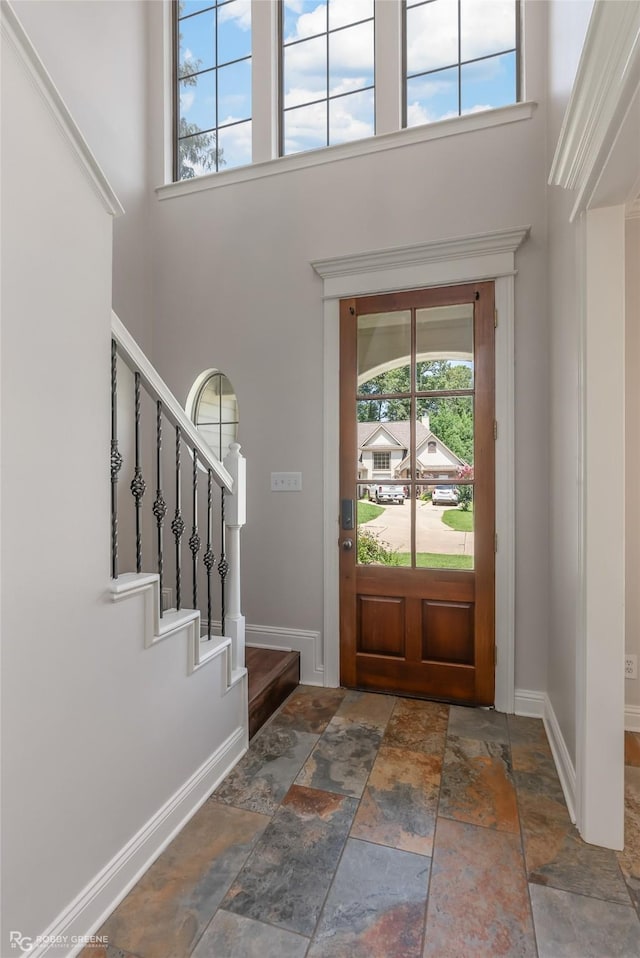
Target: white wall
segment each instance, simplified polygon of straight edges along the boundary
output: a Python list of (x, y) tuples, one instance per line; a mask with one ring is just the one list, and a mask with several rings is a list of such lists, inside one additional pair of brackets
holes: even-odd
[[(528, 97), (542, 101), (532, 120), (306, 169), (157, 202), (153, 210), (155, 245), (154, 289), (155, 293), (154, 360), (178, 397), (184, 400), (195, 377), (208, 365), (223, 369), (236, 387), (241, 413), (239, 437), (248, 460), (248, 524), (243, 534), (244, 575), (243, 595), (247, 622), (304, 629), (322, 629), (322, 283), (309, 264), (318, 258), (531, 224), (531, 238), (518, 256), (516, 288), (516, 440), (517, 538), (516, 686), (529, 689), (545, 688), (548, 593), (547, 464), (548, 387), (545, 252), (545, 162), (544, 63), (539, 54), (545, 41), (545, 5), (535, 3), (527, 6)], [(271, 470), (302, 470), (303, 493), (275, 496), (268, 491)]]
[(114, 224), (113, 279), (113, 308), (147, 353), (152, 351), (152, 318), (150, 312), (150, 286), (149, 197), (147, 166), (147, 139), (148, 117), (147, 76), (149, 31), (148, 12), (157, 2), (148, 3), (141, 0), (92, 0), (86, 3), (75, 0), (16, 0), (13, 6), (88, 143), (126, 211)]
[[(550, 360), (550, 481), (548, 505), (550, 522), (549, 561), (550, 597), (548, 693), (572, 761), (576, 760), (576, 640), (579, 624), (580, 571), (579, 562), (579, 440), (581, 416), (580, 403), (580, 314), (579, 277), (582, 236), (581, 223), (569, 224), (572, 196), (557, 188), (550, 188), (548, 198), (548, 305), (550, 324), (549, 356)], [(548, 94), (547, 169), (550, 166), (573, 83), (592, 7), (592, 1), (551, 0), (548, 6)]]
[[(2, 47), (2, 362), (1, 366), (2, 540), (1, 628), (2, 632), (2, 955), (11, 954), (7, 938), (11, 929), (30, 937), (44, 933), (192, 775), (243, 722), (240, 685), (222, 699), (221, 658), (188, 678), (185, 642), (168, 640), (149, 650), (143, 647), (141, 598), (114, 605), (109, 596), (109, 380), (112, 222), (53, 116), (3, 32)], [(116, 868), (104, 901), (94, 889), (77, 921), (94, 922), (130, 878), (131, 857)], [(154, 853), (151, 840), (141, 858)], [(78, 934), (91, 930), (80, 923)]]
[[(626, 430), (626, 457), (625, 470), (627, 494), (626, 499), (626, 639), (625, 644), (626, 652), (640, 656), (640, 580), (640, 496), (638, 492), (638, 477), (640, 473), (640, 381), (638, 374), (640, 362), (640, 218), (627, 219), (625, 241), (626, 263)], [(640, 707), (640, 680), (625, 681), (626, 705)]]

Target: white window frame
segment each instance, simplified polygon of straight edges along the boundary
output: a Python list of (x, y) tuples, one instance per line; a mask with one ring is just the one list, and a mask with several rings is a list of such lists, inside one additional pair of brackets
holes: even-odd
[[(277, 0), (252, 0), (252, 164), (177, 182), (172, 181), (171, 164), (165, 163), (166, 184), (156, 190), (160, 200), (325, 164), (478, 130), (482, 130), (531, 119), (537, 103), (525, 102), (409, 128), (402, 128), (403, 100), (402, 3), (389, 0), (375, 0), (375, 111), (376, 133), (374, 137), (279, 157), (279, 92), (278, 71), (279, 17)], [(165, 32), (171, 48), (173, 31), (171, 2), (166, 0)], [(166, 102), (172, 104), (173, 69), (169, 68)], [(173, 122), (169, 120), (170, 137), (166, 137), (172, 157)]]

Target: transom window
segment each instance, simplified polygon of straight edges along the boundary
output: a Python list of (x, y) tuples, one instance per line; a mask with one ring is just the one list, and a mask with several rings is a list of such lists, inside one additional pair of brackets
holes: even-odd
[(373, 468), (376, 470), (390, 470), (390, 452), (373, 452)]
[(405, 94), (406, 126), (413, 126), (514, 103), (518, 100), (517, 38), (517, 3), (512, 0), (405, 0)]
[[(369, 138), (377, 132), (386, 133), (514, 104), (519, 100), (520, 0), (381, 0), (375, 16), (376, 0), (174, 0), (174, 179), (182, 180)], [(352, 152), (366, 152), (366, 142)]]
[(282, 108), (281, 151), (283, 155), (336, 144), (373, 135), (375, 131), (374, 74), (374, 0), (284, 0), (281, 6), (282, 20)]
[(251, 0), (179, 0), (177, 7), (176, 53), (177, 57), (177, 122), (176, 179), (186, 179), (206, 173), (250, 163), (252, 154), (251, 145)]

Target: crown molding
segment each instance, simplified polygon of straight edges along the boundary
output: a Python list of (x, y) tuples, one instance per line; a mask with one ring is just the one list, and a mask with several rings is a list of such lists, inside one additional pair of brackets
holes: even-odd
[[(490, 256), (503, 254), (513, 256), (530, 232), (530, 227), (526, 226), (456, 238), (352, 254), (324, 259), (317, 259), (310, 264), (324, 280), (337, 278), (356, 273), (366, 273), (385, 268), (421, 266), (433, 263), (449, 262), (459, 259), (467, 259), (472, 256)], [(512, 263), (511, 270), (515, 269)]]
[(0, 7), (0, 31), (14, 49), (22, 65), (36, 88), (39, 92), (63, 135), (75, 154), (84, 173), (90, 184), (102, 203), (107, 213), (115, 217), (124, 213), (124, 209), (77, 125), (51, 77), (30, 40), (19, 19), (8, 0), (2, 0)]
[(587, 206), (593, 189), (618, 135), (620, 128), (640, 83), (640, 0), (595, 0), (594, 6), (573, 89), (567, 107), (549, 176), (549, 184), (576, 191), (576, 199), (571, 219)]

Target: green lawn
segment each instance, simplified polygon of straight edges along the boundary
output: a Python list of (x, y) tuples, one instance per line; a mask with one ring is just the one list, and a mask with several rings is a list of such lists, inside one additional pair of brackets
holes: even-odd
[(366, 523), (373, 520), (384, 512), (384, 508), (368, 502), (362, 501), (358, 501), (357, 506), (357, 520), (359, 525)]
[(473, 532), (473, 510), (462, 511), (460, 508), (453, 510), (448, 510), (443, 513), (442, 518), (443, 523), (456, 531), (469, 532)]
[[(451, 554), (438, 554), (419, 552), (416, 555), (416, 566), (422, 568), (437, 568), (446, 569), (469, 570), (473, 569), (473, 556), (469, 555)], [(398, 553), (398, 565), (403, 566), (410, 566), (410, 553)]]

